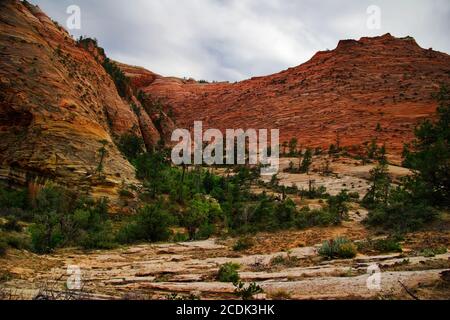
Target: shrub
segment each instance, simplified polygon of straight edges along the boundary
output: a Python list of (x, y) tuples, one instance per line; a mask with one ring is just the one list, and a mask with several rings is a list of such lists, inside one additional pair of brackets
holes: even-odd
[(322, 246), (319, 250), (319, 254), (329, 259), (339, 258), (346, 259), (350, 259), (355, 257), (357, 253), (357, 248), (352, 242), (345, 238), (337, 238), (331, 241), (325, 241)]
[(437, 255), (446, 254), (447, 252), (447, 248), (445, 247), (438, 247), (440, 248), (436, 248), (432, 249), (435, 254)]
[(214, 224), (208, 223), (203, 223), (199, 228), (195, 236), (195, 239), (198, 240), (204, 240), (208, 239), (213, 235), (216, 233), (216, 227)]
[(220, 218), (222, 214), (222, 210), (219, 203), (213, 198), (204, 196), (204, 195), (197, 194), (190, 202), (187, 210), (184, 214), (182, 218), (182, 223), (187, 229), (191, 240), (195, 239), (199, 228), (203, 226), (204, 232), (206, 228), (210, 228), (209, 231), (213, 230), (208, 225), (214, 224)]
[(357, 200), (356, 201), (360, 199), (360, 196), (358, 192), (351, 192), (349, 193), (348, 194), (349, 198), (353, 200)]
[(326, 209), (318, 210), (311, 210), (307, 207), (301, 209), (299, 213), (295, 219), (295, 224), (297, 228), (302, 229), (315, 226), (320, 226), (322, 227), (339, 224), (340, 222), (340, 218), (336, 212), (331, 212)]
[(298, 192), (298, 194), (304, 197), (308, 197), (310, 199), (324, 199), (328, 197), (329, 197), (329, 195), (325, 186), (322, 186), (316, 187), (312, 185), (311, 184), (308, 188), (308, 190), (305, 190), (303, 189)]
[(71, 212), (76, 205), (78, 199), (76, 195), (54, 184), (48, 184), (39, 191), (36, 196), (35, 203), (34, 216), (37, 217), (42, 214), (51, 212), (58, 213), (64, 212), (65, 213)]
[(221, 266), (220, 266), (217, 277), (220, 282), (229, 282), (236, 283), (238, 282), (240, 278), (238, 272), (240, 266), (239, 264), (231, 263), (226, 263)]
[(357, 253), (357, 249), (355, 245), (352, 243), (345, 243), (340, 246), (339, 247), (337, 251), (337, 256), (341, 258), (348, 259), (355, 257)]
[(389, 239), (384, 239), (376, 240), (373, 246), (375, 250), (379, 251), (380, 252), (401, 252), (403, 251), (401, 245), (396, 241), (394, 239), (388, 238)]
[(126, 158), (130, 161), (132, 161), (136, 159), (139, 155), (143, 153), (144, 145), (142, 138), (138, 137), (136, 134), (132, 133), (126, 133), (121, 136), (118, 143), (118, 147), (119, 149)]
[(236, 251), (244, 251), (250, 249), (254, 244), (254, 240), (251, 238), (247, 236), (239, 238), (233, 246), (233, 250)]
[(22, 227), (19, 223), (17, 217), (13, 216), (9, 216), (8, 218), (7, 216), (7, 221), (1, 225), (1, 229), (5, 230), (3, 231), (8, 231), (21, 232), (23, 228)]
[(327, 241), (325, 241), (322, 245), (320, 249), (319, 248), (319, 253), (320, 255), (328, 258), (331, 259), (333, 258), (335, 254), (335, 250), (333, 246), (333, 242)]
[[(10, 272), (6, 271), (0, 271), (0, 284), (10, 281), (13, 277), (13, 276)], [(6, 297), (2, 295), (3, 292), (1, 290), (3, 288), (0, 288), (0, 295), (0, 299), (5, 300), (4, 297)], [(0, 254), (1, 256), (1, 252)]]
[(287, 256), (279, 255), (275, 257), (273, 257), (270, 261), (270, 265), (275, 266), (283, 265), (284, 266), (288, 267), (288, 268), (297, 266), (299, 259), (298, 257), (292, 256), (288, 253)]
[(409, 193), (404, 188), (397, 188), (396, 190), (392, 191), (389, 197), (389, 203), (385, 205), (380, 205), (370, 211), (368, 216), (365, 222), (372, 226), (381, 226), (387, 229), (403, 232), (412, 231), (419, 229), (426, 223), (432, 221), (438, 214), (437, 210), (422, 202), (418, 199), (413, 199)]
[(102, 206), (106, 206), (106, 203), (100, 202), (96, 206), (89, 208), (76, 210), (73, 215), (73, 220), (77, 229), (76, 232), (77, 234), (75, 244), (79, 245), (86, 249), (109, 249), (114, 247), (114, 240), (111, 223), (108, 219), (107, 209)]
[(251, 283), (247, 286), (241, 281), (236, 281), (238, 282), (234, 283), (235, 289), (235, 295), (243, 300), (251, 300), (253, 299), (255, 295), (263, 293), (264, 291), (260, 286), (253, 282)]
[[(269, 197), (265, 197), (252, 209), (251, 215), (248, 222), (250, 223), (251, 227), (255, 230), (275, 230), (279, 228), (280, 215), (277, 219), (276, 214), (276, 205)], [(245, 209), (242, 213), (246, 215)]]
[(399, 242), (402, 240), (395, 236), (391, 236), (386, 239), (382, 239), (374, 240), (368, 239), (357, 243), (358, 250), (365, 253), (372, 252), (388, 253), (389, 252), (402, 252), (402, 248)]
[(7, 217), (5, 218), (11, 217), (20, 221), (32, 222), (33, 220), (33, 212), (30, 210), (25, 210), (21, 208), (17, 208), (14, 207), (10, 208), (0, 208), (0, 216)]
[(339, 219), (338, 223), (348, 218), (348, 213), (349, 209), (347, 205), (347, 203), (350, 199), (350, 198), (346, 190), (342, 190), (337, 196), (330, 196), (327, 202), (328, 204), (328, 211), (333, 214)]
[(64, 240), (63, 232), (62, 232), (57, 213), (53, 212), (49, 212), (44, 215), (41, 215), (38, 222), (30, 227), (32, 250), (37, 253), (49, 253), (54, 249), (62, 244)]
[(192, 293), (188, 295), (180, 295), (177, 293), (172, 293), (166, 296), (166, 300), (173, 301), (188, 301), (201, 300), (199, 296)]
[(11, 208), (15, 208), (26, 209), (27, 205), (27, 193), (25, 189), (21, 190), (8, 190), (5, 188), (0, 183), (0, 209)]
[(423, 250), (422, 250), (420, 254), (425, 257), (434, 257), (434, 256), (443, 254), (447, 253), (447, 248), (445, 247), (441, 247), (437, 248), (427, 248)]
[(112, 233), (107, 209), (108, 205), (105, 199), (96, 202), (90, 199), (84, 199), (80, 198), (75, 194), (55, 185), (50, 184), (43, 188), (38, 194), (36, 198), (36, 204), (34, 224), (30, 227), (32, 248), (36, 253), (47, 253), (58, 247), (70, 245), (78, 245), (88, 249), (101, 248), (110, 248), (112, 240)]
[(436, 255), (432, 249), (427, 248), (423, 250), (419, 253), (423, 256), (426, 257), (434, 257)]
[(30, 245), (29, 240), (28, 238), (21, 234), (14, 233), (10, 234), (5, 234), (1, 233), (0, 236), (0, 241), (3, 241), (8, 247), (16, 249), (21, 250), (25, 249), (26, 250), (30, 249)]
[(133, 193), (130, 190), (123, 188), (119, 190), (119, 193), (120, 197), (125, 198), (132, 198), (134, 197)]
[(189, 240), (189, 236), (187, 234), (183, 233), (176, 233), (173, 237), (173, 242), (185, 242)]
[(171, 234), (169, 227), (173, 222), (173, 217), (163, 208), (163, 204), (160, 200), (156, 205), (147, 205), (138, 211), (137, 215), (131, 219), (131, 221), (124, 225), (119, 231), (117, 236), (117, 240), (122, 243), (131, 243), (141, 241), (147, 241), (152, 242), (165, 241), (169, 239)]
[(284, 229), (292, 227), (294, 220), (295, 217), (297, 212), (295, 203), (290, 199), (285, 199), (287, 200), (283, 201), (276, 206), (275, 211), (275, 215), (278, 229), (279, 228)]

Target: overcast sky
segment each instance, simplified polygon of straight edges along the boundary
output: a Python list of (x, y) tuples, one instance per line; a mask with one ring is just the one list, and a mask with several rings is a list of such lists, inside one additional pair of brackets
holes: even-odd
[[(307, 61), (319, 50), (334, 49), (340, 39), (358, 39), (363, 36), (381, 35), (388, 32), (399, 37), (410, 35), (423, 47), (450, 53), (450, 0), (398, 0), (394, 1), (336, 0), (323, 1), (309, 0), (96, 0), (31, 0), (33, 4), (38, 4), (48, 15), (65, 26), (69, 16), (66, 12), (68, 5), (78, 5), (81, 10), (81, 30), (69, 30), (74, 36), (85, 35), (97, 38), (109, 57), (122, 62), (143, 67), (166, 76), (193, 77), (197, 79), (234, 81), (274, 73)], [(380, 30), (367, 27), (368, 18), (376, 16), (366, 13), (370, 5), (377, 5), (381, 10)]]

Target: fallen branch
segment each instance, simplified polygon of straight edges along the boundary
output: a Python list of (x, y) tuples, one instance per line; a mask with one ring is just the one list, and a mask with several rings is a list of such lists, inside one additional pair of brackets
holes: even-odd
[(400, 284), (409, 295), (415, 300), (420, 300), (417, 296), (412, 293), (399, 279), (398, 281)]

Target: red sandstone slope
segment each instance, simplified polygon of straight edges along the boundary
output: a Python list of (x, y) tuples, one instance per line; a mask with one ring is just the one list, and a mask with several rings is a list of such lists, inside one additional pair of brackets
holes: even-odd
[[(203, 120), (206, 126), (220, 128), (279, 128), (284, 141), (296, 136), (304, 146), (327, 146), (336, 141), (336, 132), (340, 133), (341, 145), (358, 145), (375, 137), (388, 143), (388, 152), (398, 157), (403, 143), (411, 139), (413, 126), (419, 119), (430, 116), (437, 107), (431, 96), (442, 83), (450, 83), (450, 57), (442, 53), (421, 49), (412, 38), (397, 39), (389, 35), (381, 37), (342, 41), (335, 50), (319, 53), (305, 64), (270, 76), (257, 78), (237, 83), (200, 84), (194, 81), (163, 77), (141, 68), (119, 64), (131, 81), (132, 85), (151, 95), (142, 107), (130, 88), (128, 100), (120, 97), (112, 79), (105, 71), (101, 63), (104, 58), (102, 51), (88, 41), (87, 48), (77, 44), (66, 31), (55, 23), (36, 7), (17, 0), (2, 0), (0, 4), (0, 45), (2, 49), (0, 63), (0, 179), (26, 182), (51, 179), (96, 195), (117, 198), (120, 189), (124, 184), (135, 183), (133, 168), (119, 152), (115, 142), (120, 135), (131, 131), (144, 138), (147, 148), (153, 147), (161, 137), (167, 140), (175, 126), (166, 112), (160, 112), (158, 98), (175, 113), (179, 127), (191, 127), (194, 120)], [(102, 157), (99, 151), (104, 140), (108, 142), (101, 173), (98, 169)], [(382, 130), (375, 130), (379, 122)]]
[[(0, 73), (0, 179), (23, 183), (50, 180), (99, 196), (106, 196), (114, 200), (124, 185), (137, 183), (134, 169), (119, 151), (115, 143), (122, 134), (132, 132), (147, 139), (149, 144), (156, 144), (160, 137), (149, 117), (137, 117), (130, 106), (130, 102), (120, 97), (113, 81), (101, 64), (102, 54), (95, 47), (81, 48), (64, 29), (56, 24), (37, 7), (17, 0), (2, 0), (0, 4), (0, 44), (1, 48)], [(107, 141), (106, 152), (102, 158), (100, 150)], [(102, 171), (98, 169), (103, 158)]]
[[(419, 119), (430, 116), (435, 110), (436, 106), (431, 94), (438, 91), (441, 84), (450, 82), (450, 56), (436, 51), (421, 49), (411, 37), (398, 39), (388, 34), (380, 37), (341, 41), (335, 50), (319, 52), (309, 61), (299, 66), (270, 76), (255, 78), (237, 83), (202, 84), (175, 78), (166, 78), (146, 72), (137, 72), (136, 83), (142, 83), (142, 89), (156, 98), (160, 98), (174, 109), (178, 126), (191, 127), (194, 121), (204, 121), (207, 127), (221, 128), (278, 128), (284, 141), (297, 136), (301, 145), (328, 147), (331, 143), (335, 143), (338, 131), (343, 146), (359, 145), (376, 137), (380, 143), (386, 141), (389, 154), (399, 157), (403, 143), (412, 139), (412, 129)], [(383, 131), (375, 130), (379, 122)]]

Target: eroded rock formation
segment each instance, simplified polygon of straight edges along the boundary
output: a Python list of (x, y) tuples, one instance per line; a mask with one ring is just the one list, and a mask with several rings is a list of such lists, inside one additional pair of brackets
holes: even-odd
[(388, 154), (399, 160), (404, 143), (412, 139), (414, 126), (419, 120), (434, 114), (437, 105), (431, 94), (438, 92), (441, 85), (450, 83), (450, 56), (444, 53), (423, 49), (411, 37), (397, 38), (388, 34), (379, 37), (340, 41), (335, 50), (319, 52), (308, 62), (273, 75), (255, 78), (237, 83), (219, 83), (205, 84), (194, 81), (142, 73), (139, 82), (145, 92), (163, 101), (165, 105), (173, 108), (179, 126), (190, 129), (194, 121), (203, 121), (205, 126), (222, 129), (231, 128), (278, 128), (283, 142), (295, 136), (304, 147), (319, 147), (326, 148), (340, 140), (341, 146), (353, 147), (376, 138), (380, 144), (386, 142)]
[(0, 178), (24, 184), (37, 179), (39, 183), (49, 180), (98, 196), (106, 196), (113, 199), (118, 197), (119, 189), (124, 185), (137, 183), (134, 169), (118, 150), (115, 142), (122, 134), (131, 132), (144, 138), (149, 147), (158, 143), (160, 136), (151, 119), (145, 112), (138, 118), (131, 105), (134, 101), (141, 108), (135, 97), (121, 98), (112, 79), (102, 66), (105, 56), (103, 50), (91, 42), (81, 46), (61, 27), (47, 16), (37, 7), (25, 2), (9, 0), (0, 2), (0, 45), (2, 49), (0, 64)]
[(51, 180), (97, 196), (118, 197), (119, 191), (124, 185), (137, 184), (134, 169), (119, 151), (116, 142), (121, 135), (131, 132), (144, 140), (147, 149), (154, 148), (162, 140), (168, 145), (172, 131), (177, 127), (191, 128), (195, 120), (203, 121), (206, 128), (279, 128), (283, 142), (295, 136), (303, 147), (327, 147), (339, 138), (341, 146), (358, 146), (374, 138), (387, 144), (388, 153), (398, 160), (404, 143), (412, 139), (414, 123), (433, 114), (437, 105), (432, 96), (442, 84), (450, 83), (450, 55), (420, 48), (412, 38), (396, 38), (388, 34), (380, 37), (341, 41), (335, 50), (320, 52), (304, 64), (270, 76), (254, 78), (236, 83), (218, 83), (208, 84), (159, 75), (139, 67), (116, 63), (130, 81), (121, 98), (113, 80), (103, 67), (107, 55), (94, 41), (77, 42), (60, 26), (34, 5), (16, 0), (0, 1), (0, 45), (2, 49), (0, 63), (0, 179), (22, 183)]

